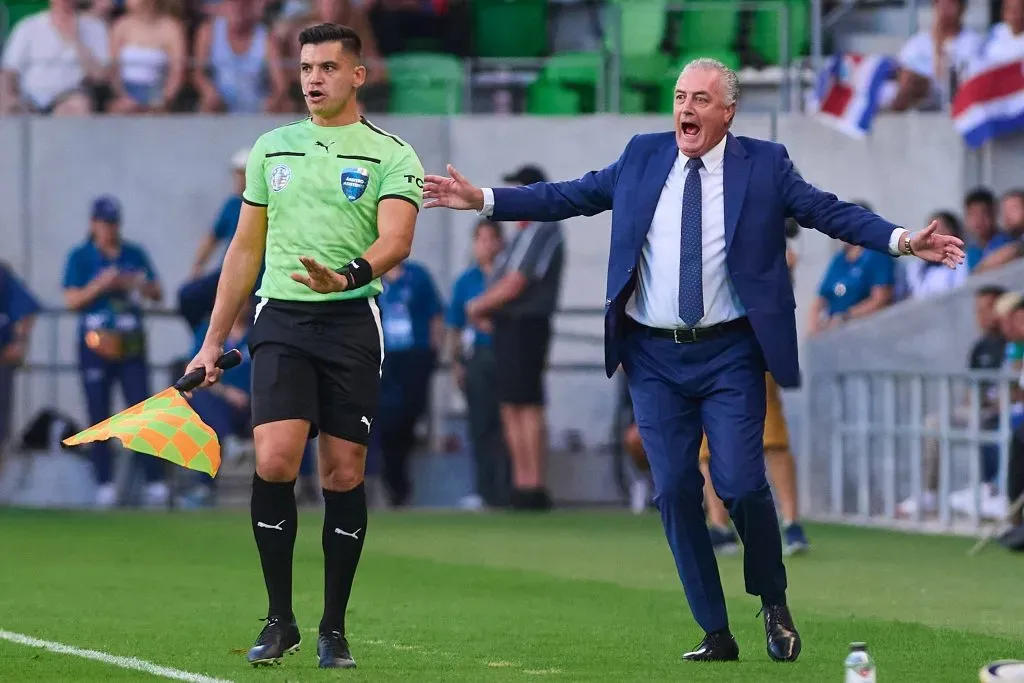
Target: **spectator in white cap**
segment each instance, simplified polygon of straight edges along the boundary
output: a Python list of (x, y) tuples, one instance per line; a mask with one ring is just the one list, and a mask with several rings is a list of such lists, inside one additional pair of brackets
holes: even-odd
[(242, 202), (242, 195), (245, 185), (245, 171), (250, 149), (245, 148), (237, 150), (231, 158), (230, 165), (232, 177), (232, 194), (225, 201), (211, 229), (203, 239), (197, 250), (188, 280), (179, 291), (178, 298), (179, 310), (193, 330), (209, 315), (212, 309), (220, 272), (220, 265), (208, 274), (203, 273), (215, 250), (222, 244), (229, 243), (236, 230)]

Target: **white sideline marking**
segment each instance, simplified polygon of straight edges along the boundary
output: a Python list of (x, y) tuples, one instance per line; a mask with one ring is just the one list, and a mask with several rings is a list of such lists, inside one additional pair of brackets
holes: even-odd
[(126, 669), (144, 672), (155, 676), (192, 683), (232, 683), (229, 681), (162, 666), (133, 657), (117, 656), (95, 650), (83, 649), (51, 641), (39, 639), (29, 636), (0, 629), (0, 639), (18, 644), (50, 651), (56, 653), (75, 656), (104, 663)]

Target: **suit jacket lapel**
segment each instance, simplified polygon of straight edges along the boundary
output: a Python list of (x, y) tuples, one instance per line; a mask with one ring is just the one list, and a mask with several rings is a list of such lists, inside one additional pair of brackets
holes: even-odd
[(657, 151), (649, 158), (637, 191), (634, 231), (637, 241), (641, 244), (649, 229), (662, 191), (669, 174), (678, 154), (678, 148), (673, 144)]
[(751, 170), (751, 162), (745, 150), (739, 140), (730, 133), (727, 138), (724, 162), (724, 209), (726, 244), (726, 251), (730, 249), (742, 210)]

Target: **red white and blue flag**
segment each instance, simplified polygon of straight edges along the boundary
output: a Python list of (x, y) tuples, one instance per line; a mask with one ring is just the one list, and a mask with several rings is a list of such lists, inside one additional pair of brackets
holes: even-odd
[(972, 75), (960, 84), (953, 101), (952, 112), (955, 127), (970, 147), (978, 147), (992, 138), (1024, 130), (1024, 60), (994, 62), (983, 57), (972, 67)]
[(886, 83), (895, 77), (898, 66), (893, 58), (881, 55), (864, 55), (856, 53), (841, 53), (829, 57), (818, 74), (810, 105), (811, 112), (818, 120), (856, 138), (864, 138), (869, 132), (873, 121), (881, 106), (883, 93)]

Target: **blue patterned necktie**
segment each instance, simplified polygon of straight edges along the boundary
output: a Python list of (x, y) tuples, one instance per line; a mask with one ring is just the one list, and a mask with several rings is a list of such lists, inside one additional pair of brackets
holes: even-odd
[(692, 327), (704, 317), (702, 270), (702, 192), (700, 170), (704, 163), (698, 158), (688, 160), (686, 164), (687, 174), (684, 185), (682, 209), (678, 304), (680, 318), (688, 327)]

